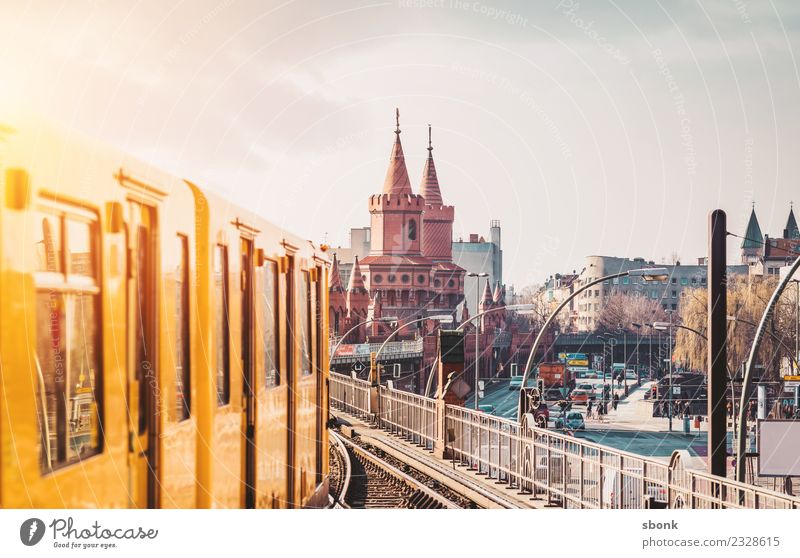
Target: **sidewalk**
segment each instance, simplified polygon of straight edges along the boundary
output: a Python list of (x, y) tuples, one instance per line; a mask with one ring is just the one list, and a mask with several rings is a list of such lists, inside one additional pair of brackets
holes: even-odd
[[(614, 410), (610, 404), (608, 414), (604, 416), (602, 421), (591, 420), (587, 421), (587, 426), (625, 430), (647, 431), (654, 432), (667, 432), (669, 421), (667, 417), (652, 417), (653, 405), (652, 400), (644, 399), (645, 394), (651, 389), (653, 382), (647, 382), (639, 386), (629, 386), (629, 397), (619, 399), (617, 410)], [(673, 421), (673, 431), (683, 432), (683, 416), (674, 416)], [(707, 431), (707, 421), (701, 421), (700, 433)], [(699, 433), (692, 420), (691, 434)], [(614, 390), (619, 393), (623, 390)]]

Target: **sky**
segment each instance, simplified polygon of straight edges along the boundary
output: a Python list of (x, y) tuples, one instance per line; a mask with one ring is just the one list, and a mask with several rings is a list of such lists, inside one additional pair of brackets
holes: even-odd
[[(489, 220), (499, 219), (503, 228), (504, 280), (520, 289), (555, 273), (581, 269), (585, 255), (639, 256), (661, 262), (675, 253), (687, 264), (706, 254), (709, 210), (723, 208), (728, 214), (728, 230), (743, 235), (753, 202), (764, 233), (780, 236), (792, 201), (800, 202), (800, 74), (794, 52), (800, 40), (800, 3), (793, 1), (594, 1), (392, 0), (290, 1), (194, 0), (188, 1), (0, 0), (0, 96), (22, 97), (45, 116), (100, 139), (217, 192), (314, 241), (347, 245), (349, 228), (369, 225), (368, 196), (381, 190), (394, 135), (394, 110), (399, 107), (403, 146), (413, 187), (418, 192), (427, 145), (427, 124), (432, 125), (435, 162), (445, 202), (456, 206), (455, 239), (475, 232), (488, 236)], [(738, 263), (739, 239), (729, 239), (729, 261)]]

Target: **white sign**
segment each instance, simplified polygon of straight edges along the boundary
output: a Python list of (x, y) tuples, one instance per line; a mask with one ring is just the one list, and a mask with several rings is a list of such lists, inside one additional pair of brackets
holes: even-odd
[(792, 443), (800, 438), (800, 422), (796, 421), (772, 420), (763, 420), (758, 422), (758, 444), (759, 452), (758, 467), (760, 476), (800, 476), (800, 444)]
[(681, 391), (681, 390), (680, 386), (673, 386), (673, 394), (678, 395), (680, 395)]
[(785, 392), (790, 390), (792, 391), (799, 386), (800, 386), (800, 381), (789, 381), (784, 383)]

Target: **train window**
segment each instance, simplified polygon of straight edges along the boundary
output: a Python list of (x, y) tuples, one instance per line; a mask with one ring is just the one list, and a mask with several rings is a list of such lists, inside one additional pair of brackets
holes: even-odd
[(61, 220), (59, 216), (51, 213), (42, 211), (37, 214), (35, 227), (36, 249), (37, 257), (35, 271), (42, 272), (63, 273), (61, 253)]
[(298, 308), (301, 312), (299, 333), (301, 365), (301, 375), (306, 376), (311, 375), (312, 371), (311, 366), (311, 347), (310, 336), (311, 330), (310, 323), (311, 305), (309, 274), (306, 270), (301, 273), (301, 283), (298, 292)]
[(183, 235), (178, 235), (177, 240), (179, 257), (175, 272), (175, 352), (176, 420), (181, 421), (190, 417), (191, 400), (189, 336), (189, 283), (188, 270), (189, 258), (187, 237)]
[(262, 345), (264, 352), (264, 380), (266, 389), (280, 385), (277, 355), (277, 319), (278, 315), (276, 310), (277, 294), (277, 267), (275, 262), (268, 261), (260, 269), (258, 274), (260, 301), (260, 322), (262, 338)]
[(68, 272), (73, 275), (95, 277), (95, 263), (90, 247), (92, 239), (91, 234), (90, 223), (70, 219), (66, 221), (66, 230), (69, 246), (69, 265)]
[[(42, 442), (42, 469), (47, 471), (78, 461), (102, 451), (99, 403), (101, 379), (101, 318), (99, 282), (96, 276), (98, 256), (98, 229), (96, 216), (52, 208), (48, 208), (36, 214), (36, 244), (38, 260), (34, 277), (36, 288), (36, 363), (38, 424)], [(66, 251), (73, 273), (64, 273), (62, 254)]]
[(229, 337), (228, 292), (228, 253), (227, 246), (217, 245), (214, 252), (213, 270), (214, 274), (215, 306), (216, 369), (217, 406), (227, 405), (230, 401), (230, 362), (229, 358), (230, 342)]

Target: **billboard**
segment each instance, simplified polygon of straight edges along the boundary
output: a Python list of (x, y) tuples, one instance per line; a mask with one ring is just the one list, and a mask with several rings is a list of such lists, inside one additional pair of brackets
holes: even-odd
[(797, 442), (800, 438), (800, 421), (786, 420), (758, 420), (758, 449), (759, 453), (758, 466), (758, 475), (763, 476), (800, 476), (800, 446)]

